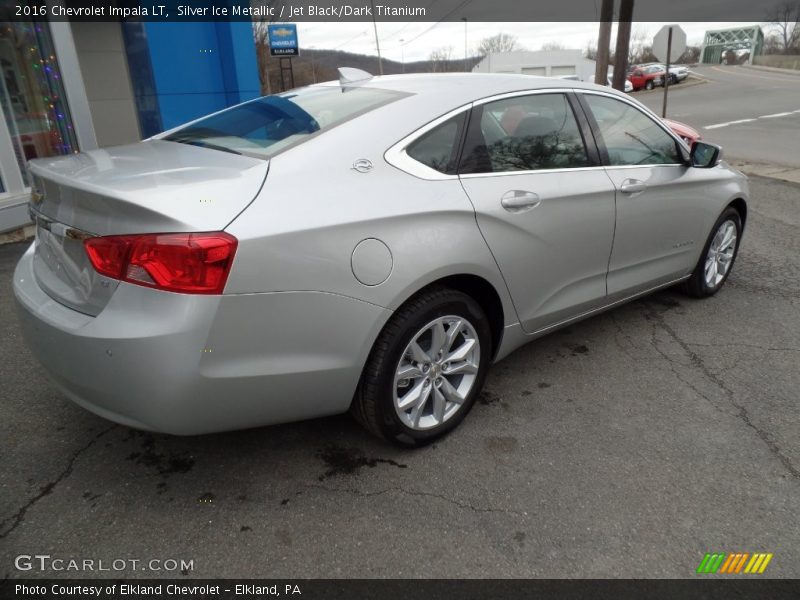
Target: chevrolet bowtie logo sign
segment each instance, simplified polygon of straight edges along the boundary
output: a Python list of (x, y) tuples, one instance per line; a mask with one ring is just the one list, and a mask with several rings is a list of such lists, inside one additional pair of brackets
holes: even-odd
[(706, 553), (696, 571), (699, 574), (762, 574), (773, 557), (773, 553), (743, 553)]
[(271, 36), (281, 37), (292, 36), (296, 33), (294, 30), (286, 28), (276, 28), (271, 30)]
[(282, 58), (288, 58), (299, 55), (299, 44), (296, 24), (269, 24), (267, 28), (269, 48), (271, 56), (279, 56)]

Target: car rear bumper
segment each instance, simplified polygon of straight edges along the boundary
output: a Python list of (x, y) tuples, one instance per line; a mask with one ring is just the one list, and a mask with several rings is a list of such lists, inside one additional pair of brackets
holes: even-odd
[(391, 311), (345, 296), (315, 292), (294, 292), (213, 296), (175, 294), (122, 283), (101, 313), (93, 318), (56, 303), (38, 286), (32, 271), (32, 249), (18, 263), (14, 276), (14, 289), (24, 336), (32, 352), (64, 394), (79, 405), (107, 419), (135, 428), (186, 435), (252, 427), (346, 412), (372, 343)]

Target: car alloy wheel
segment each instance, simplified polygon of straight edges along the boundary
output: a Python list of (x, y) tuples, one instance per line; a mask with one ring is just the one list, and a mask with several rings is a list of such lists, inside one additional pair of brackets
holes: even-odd
[(466, 399), (476, 382), (480, 359), (480, 341), (473, 325), (464, 317), (449, 315), (435, 319), (421, 328), (408, 344), (397, 366), (394, 379), (393, 402), (398, 416), (407, 427), (416, 430), (425, 430), (439, 426), (454, 416), (464, 405)]
[(738, 236), (736, 223), (730, 219), (723, 222), (717, 230), (712, 240), (707, 253), (704, 270), (705, 282), (708, 288), (717, 288), (725, 278), (731, 266), (735, 254)]
[(387, 322), (372, 349), (351, 406), (352, 415), (371, 432), (400, 446), (415, 447), (432, 442), (457, 427), (474, 405), (483, 385), (491, 362), (493, 348), (490, 321), (483, 307), (473, 298), (462, 291), (433, 285), (406, 301)]
[(699, 298), (711, 296), (721, 289), (730, 274), (737, 255), (742, 232), (742, 217), (735, 207), (730, 206), (725, 209), (712, 227), (697, 264), (689, 279), (682, 286), (689, 295)]

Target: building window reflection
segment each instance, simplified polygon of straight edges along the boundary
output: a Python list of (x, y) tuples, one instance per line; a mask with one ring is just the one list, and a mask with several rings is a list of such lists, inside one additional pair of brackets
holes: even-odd
[(29, 23), (3, 23), (0, 29), (0, 102), (12, 142), (13, 148), (25, 185), (29, 185), (26, 163), (32, 159), (78, 152), (77, 142), (67, 104), (60, 72), (51, 36), (47, 24)]

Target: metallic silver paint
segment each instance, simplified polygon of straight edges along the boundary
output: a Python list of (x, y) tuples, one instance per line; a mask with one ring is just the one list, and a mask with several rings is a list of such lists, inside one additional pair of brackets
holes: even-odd
[(82, 314), (54, 301), (41, 290), (32, 273), (33, 248), (22, 257), (14, 273), (14, 286), (23, 332), (32, 351), (58, 388), (72, 400), (100, 416), (136, 428), (186, 435), (257, 426), (343, 412), (348, 408), (371, 344), (391, 312), (355, 299), (318, 292), (297, 292), (214, 296), (174, 294), (123, 283), (97, 318)]
[(34, 246), (35, 250), (33, 260), (35, 277), (40, 286), (47, 294), (73, 309), (93, 316), (98, 314), (108, 302), (118, 286), (119, 281), (103, 276), (93, 268), (84, 250), (83, 241), (92, 235), (51, 220), (31, 208), (30, 213), (36, 226)]
[(97, 235), (160, 232), (211, 231), (223, 229), (256, 197), (267, 175), (269, 163), (265, 161), (173, 142), (151, 140), (135, 144), (89, 151), (84, 153), (34, 160), (29, 163), (36, 187), (45, 197), (36, 207), (40, 213), (54, 220)]
[(391, 273), (393, 265), (392, 253), (383, 241), (373, 238), (369, 238), (359, 242), (353, 252), (351, 259), (351, 266), (353, 274), (360, 283), (369, 286), (379, 285), (388, 279)]
[[(96, 413), (131, 426), (179, 434), (205, 433), (308, 418), (347, 410), (374, 341), (393, 312), (420, 289), (443, 278), (465, 275), (485, 280), (497, 294), (502, 308), (502, 337), (494, 355), (497, 361), (525, 343), (558, 328), (687, 277), (699, 260), (705, 237), (724, 208), (734, 199), (748, 199), (746, 178), (723, 163), (711, 170), (677, 166), (561, 169), (504, 174), (444, 176), (408, 158), (403, 149), (428, 128), (475, 104), (507, 95), (559, 90), (612, 95), (657, 118), (625, 95), (587, 84), (527, 76), (450, 74), (377, 77), (365, 84), (413, 94), (331, 129), (266, 161), (153, 139), (139, 144), (32, 163), (32, 170), (45, 197), (36, 209), (53, 222), (85, 234), (105, 234), (226, 230), (240, 241), (224, 296), (184, 296), (119, 282), (105, 301), (90, 302), (97, 283), (75, 284), (76, 303), (46, 280), (53, 272), (36, 273), (34, 246), (22, 257), (13, 277), (25, 338), (64, 394)], [(393, 258), (389, 276), (378, 285), (365, 285), (355, 277), (363, 258), (353, 253), (363, 240), (374, 239), (386, 244)], [(508, 193), (537, 194), (535, 208), (512, 213), (502, 204)], [(630, 178), (643, 183), (645, 190), (626, 194), (619, 188)], [(362, 159), (374, 165), (366, 174), (352, 169)], [(364, 258), (366, 275), (377, 265)]]
[[(614, 186), (603, 170), (581, 171), (580, 177), (548, 172), (500, 173), (478, 178), (462, 178), (463, 187), (475, 207), (478, 225), (504, 276), (525, 331), (531, 333), (543, 326), (572, 314), (598, 306), (606, 297), (606, 276), (614, 235), (615, 197)], [(508, 192), (514, 190), (537, 194), (540, 203), (533, 211), (509, 212), (503, 205), (503, 199)]]

